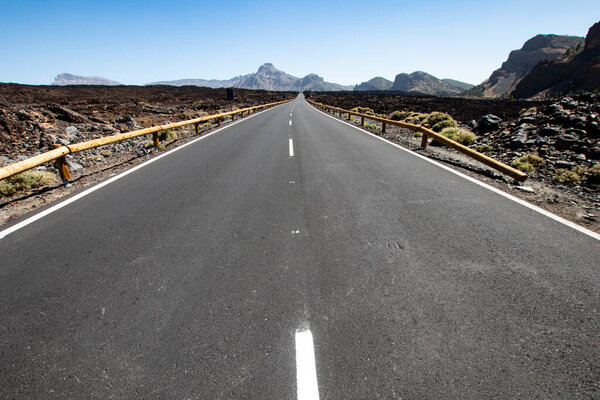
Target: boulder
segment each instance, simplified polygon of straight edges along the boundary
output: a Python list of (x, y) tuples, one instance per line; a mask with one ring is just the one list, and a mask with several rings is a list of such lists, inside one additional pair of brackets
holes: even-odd
[(88, 122), (86, 117), (76, 112), (65, 107), (61, 106), (57, 104), (48, 104), (47, 107), (56, 117), (58, 119), (66, 121), (72, 123), (83, 123)]
[(555, 145), (556, 148), (560, 150), (565, 150), (575, 146), (578, 142), (579, 138), (577, 135), (569, 133), (564, 133), (557, 138)]
[(76, 140), (79, 134), (79, 133), (78, 129), (74, 126), (70, 126), (66, 128), (65, 131), (68, 136), (69, 140), (73, 141)]
[(541, 136), (557, 136), (563, 133), (561, 129), (557, 127), (551, 126), (545, 126), (540, 129), (539, 134)]
[(477, 124), (476, 132), (480, 134), (486, 133), (498, 130), (502, 121), (502, 119), (492, 114), (488, 114), (480, 118)]

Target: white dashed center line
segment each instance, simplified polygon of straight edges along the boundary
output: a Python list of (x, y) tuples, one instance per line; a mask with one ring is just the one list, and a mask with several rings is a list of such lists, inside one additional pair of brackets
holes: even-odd
[(289, 156), (292, 157), (294, 156), (294, 152), (293, 139), (290, 138), (289, 141)]
[(298, 400), (318, 400), (319, 398), (314, 350), (313, 337), (310, 330), (296, 331), (296, 357), (297, 379), (297, 396)]
[(292, 120), (289, 121), (289, 126), (292, 126)]

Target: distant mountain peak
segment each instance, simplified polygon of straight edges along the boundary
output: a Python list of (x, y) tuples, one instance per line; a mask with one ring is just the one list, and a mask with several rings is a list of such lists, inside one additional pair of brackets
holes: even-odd
[(62, 86), (71, 85), (104, 85), (111, 86), (122, 85), (119, 82), (110, 80), (106, 78), (102, 77), (90, 77), (75, 75), (68, 73), (62, 73), (57, 75), (52, 85)]
[(444, 81), (430, 74), (423, 71), (416, 71), (409, 74), (405, 73), (401, 73), (396, 76), (391, 90), (416, 93), (437, 96), (450, 96), (459, 94), (463, 91), (462, 87), (447, 81)]
[(257, 72), (259, 73), (264, 72), (277, 71), (281, 71), (274, 67), (275, 66), (271, 63), (265, 63), (259, 67)]
[(240, 76), (227, 80), (186, 79), (175, 81), (167, 81), (151, 83), (152, 84), (173, 85), (177, 86), (186, 85), (193, 85), (210, 87), (214, 88), (231, 87), (250, 89), (285, 91), (316, 90), (314, 91), (331, 91), (352, 90), (352, 87), (327, 82), (321, 77), (315, 74), (310, 74), (302, 78), (298, 78), (278, 69), (271, 63), (264, 63), (258, 68), (257, 72)]
[(354, 91), (375, 91), (390, 90), (393, 84), (393, 82), (386, 79), (382, 77), (374, 77), (368, 81), (360, 83), (354, 87)]

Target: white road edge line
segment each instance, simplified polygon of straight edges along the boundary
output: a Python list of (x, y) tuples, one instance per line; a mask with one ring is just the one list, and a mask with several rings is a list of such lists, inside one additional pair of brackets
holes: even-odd
[(296, 342), (296, 359), (297, 381), (297, 396), (298, 400), (319, 400), (318, 385), (314, 350), (313, 337), (309, 329), (304, 331), (297, 331), (295, 336)]
[(294, 156), (294, 152), (293, 139), (290, 138), (289, 141), (289, 156), (292, 157)]
[(278, 107), (280, 106), (278, 106), (256, 113), (220, 128), (216, 130), (173, 149), (161, 155), (154, 157), (149, 160), (144, 162), (100, 183), (45, 210), (40, 212), (29, 218), (1, 231), (0, 232), (0, 240), (12, 233), (64, 207), (113, 182), (123, 177), (164, 157), (172, 154), (196, 142), (204, 139), (223, 130)]
[(593, 238), (600, 241), (600, 234), (599, 234), (577, 224), (552, 213), (494, 187), (462, 173), (440, 163), (403, 147), (386, 139), (351, 124), (345, 121), (343, 121), (309, 105), (311, 108), (320, 113), (339, 122), (356, 129), (361, 132), (365, 133), (415, 156), (461, 177), (513, 201), (569, 227)]

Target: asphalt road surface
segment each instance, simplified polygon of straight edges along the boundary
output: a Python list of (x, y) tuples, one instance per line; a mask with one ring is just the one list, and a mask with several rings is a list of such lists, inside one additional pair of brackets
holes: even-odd
[(600, 398), (600, 241), (396, 147), (323, 114), (299, 99), (237, 122), (216, 133), (166, 155), (0, 239), (0, 397), (11, 398), (337, 399), (559, 399)]

